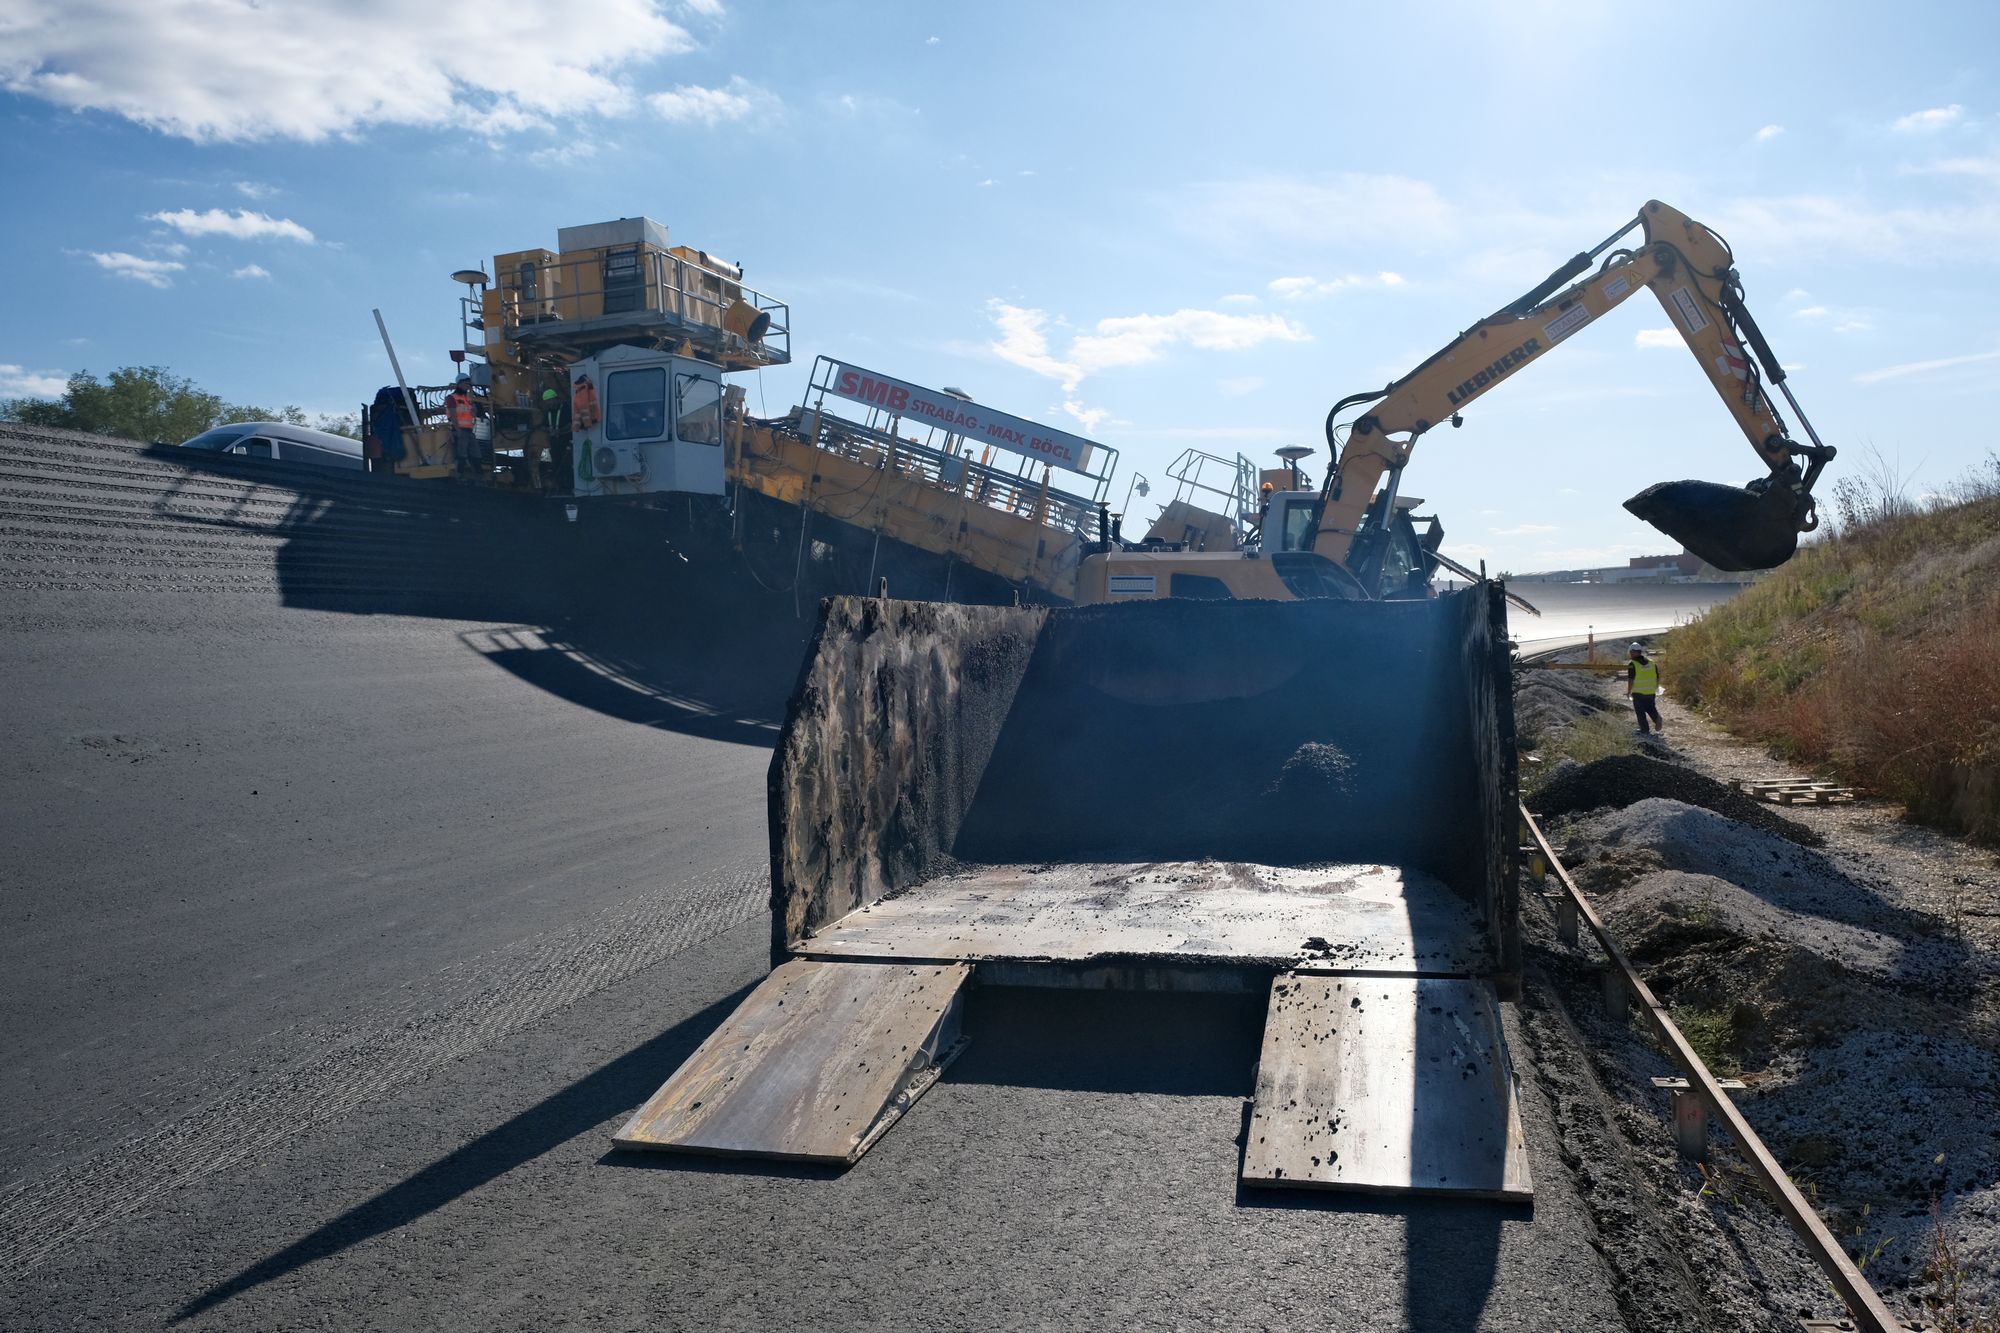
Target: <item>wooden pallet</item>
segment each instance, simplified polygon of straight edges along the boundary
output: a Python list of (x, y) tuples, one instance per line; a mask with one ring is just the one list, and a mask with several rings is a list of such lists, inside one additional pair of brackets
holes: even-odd
[(1853, 802), (1857, 797), (1853, 788), (1837, 784), (1785, 779), (1733, 779), (1729, 785), (1760, 800), (1782, 805), (1805, 804), (1825, 805), (1840, 802)]

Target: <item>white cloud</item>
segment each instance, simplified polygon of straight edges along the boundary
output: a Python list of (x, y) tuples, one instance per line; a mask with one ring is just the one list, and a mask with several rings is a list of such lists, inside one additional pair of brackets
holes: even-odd
[(926, 45), (934, 46), (940, 44), (941, 38), (935, 35), (926, 38)]
[(1238, 293), (1230, 293), (1219, 298), (1221, 303), (1230, 304), (1255, 304), (1259, 298), (1252, 294)]
[(1063, 411), (1077, 421), (1084, 432), (1094, 432), (1112, 415), (1108, 409), (1098, 408), (1087, 408), (1075, 400), (1066, 400), (1063, 405)]
[(1956, 367), (2000, 360), (2000, 350), (1894, 365), (1856, 375), (1856, 384), (1868, 385), (1935, 372)]
[(1895, 131), (1906, 133), (1925, 133), (1937, 131), (1961, 122), (1964, 118), (1965, 108), (1957, 103), (1948, 106), (1921, 110), (1898, 118), (1891, 126)]
[(594, 140), (577, 139), (531, 151), (528, 155), (528, 160), (535, 165), (547, 167), (563, 167), (594, 158), (598, 152), (598, 145)]
[(1795, 287), (1786, 292), (1782, 300), (1788, 303), (1799, 302), (1807, 302), (1811, 300), (1810, 294), (1804, 289)]
[(32, 0), (11, 6), (0, 62), (0, 88), (70, 109), (105, 111), (162, 132), (200, 142), (284, 139), (316, 141), (381, 125), (472, 128), (489, 135), (580, 115), (622, 112), (635, 101), (626, 76), (638, 66), (693, 47), (691, 35), (666, 17), (662, 0), (576, 0), (561, 6), (538, 0), (486, 0), (478, 9), (475, 41), (462, 11), (447, 5), (411, 5), (398, 0), (350, 0), (335, 6), (261, 0)]
[(1267, 383), (1266, 378), (1259, 376), (1242, 376), (1221, 379), (1217, 383), (1217, 390), (1227, 397), (1237, 397), (1244, 396), (1257, 392), (1265, 387)]
[(259, 265), (252, 263), (233, 270), (230, 276), (240, 279), (269, 279), (271, 275), (266, 269)]
[(2000, 183), (2000, 156), (1987, 157), (1958, 157), (1942, 159), (1908, 169), (1916, 173), (1969, 177), (1991, 183)]
[(1125, 316), (1099, 320), (1093, 333), (1079, 335), (1072, 340), (1069, 356), (1088, 374), (1115, 367), (1142, 364), (1154, 360), (1168, 348), (1182, 344), (1206, 350), (1243, 350), (1268, 341), (1309, 341), (1310, 335), (1303, 327), (1274, 314), (1246, 315), (1184, 308), (1170, 314)]
[(1390, 271), (1381, 271), (1373, 275), (1346, 274), (1323, 280), (1308, 276), (1288, 276), (1273, 280), (1267, 286), (1272, 293), (1290, 300), (1327, 297), (1343, 291), (1361, 288), (1395, 288), (1407, 285), (1405, 280), (1400, 274)]
[(1184, 308), (1170, 314), (1111, 317), (1099, 320), (1090, 332), (1072, 335), (1066, 358), (1057, 356), (1048, 345), (1049, 316), (1043, 311), (1019, 307), (994, 299), (987, 306), (1001, 335), (989, 345), (992, 352), (1008, 362), (1058, 381), (1069, 394), (1088, 376), (1108, 369), (1149, 363), (1179, 344), (1217, 351), (1242, 350), (1269, 341), (1307, 341), (1311, 337), (1304, 327), (1274, 314), (1246, 315)]
[(1033, 372), (1062, 382), (1066, 391), (1072, 391), (1085, 375), (1078, 366), (1055, 357), (1050, 350), (1045, 330), (1050, 320), (1044, 311), (1013, 306), (995, 299), (988, 302), (988, 308), (999, 331), (999, 336), (989, 348), (1003, 360)]
[(160, 222), (190, 236), (221, 235), (241, 240), (258, 239), (284, 239), (312, 245), (315, 238), (310, 230), (290, 219), (274, 218), (261, 212), (213, 209), (201, 212), (185, 208), (170, 212), (159, 212), (146, 215), (146, 220)]
[(1671, 326), (1655, 328), (1646, 328), (1638, 330), (1635, 335), (1635, 346), (1641, 349), (1671, 348), (1684, 345), (1684, 341), (1678, 332)]
[(1545, 535), (1559, 531), (1558, 525), (1540, 524), (1524, 524), (1507, 528), (1489, 528), (1491, 535), (1502, 537), (1517, 537)]
[(116, 276), (127, 278), (161, 289), (170, 287), (172, 283), (171, 274), (185, 269), (185, 265), (176, 261), (147, 259), (124, 252), (92, 252), (91, 257), (99, 266)]
[(67, 388), (67, 375), (60, 371), (33, 371), (19, 365), (0, 363), (0, 397), (54, 398), (63, 395)]
[(1776, 124), (1767, 124), (1756, 131), (1752, 140), (1757, 143), (1765, 143), (1783, 135), (1786, 131), (1784, 126)]
[(245, 180), (234, 181), (234, 188), (244, 196), (253, 200), (259, 200), (270, 197), (278, 192), (276, 187), (263, 183)]
[(776, 96), (740, 76), (733, 76), (725, 87), (709, 88), (687, 85), (649, 96), (646, 102), (656, 114), (673, 123), (702, 125), (710, 127), (771, 112), (779, 105)]
[(1816, 304), (1800, 308), (1792, 312), (1794, 317), (1812, 324), (1821, 325), (1836, 334), (1864, 331), (1873, 327), (1873, 320), (1860, 311), (1831, 308), (1824, 305)]
[(686, 9), (704, 18), (715, 19), (723, 16), (724, 8), (720, 0), (681, 0)]

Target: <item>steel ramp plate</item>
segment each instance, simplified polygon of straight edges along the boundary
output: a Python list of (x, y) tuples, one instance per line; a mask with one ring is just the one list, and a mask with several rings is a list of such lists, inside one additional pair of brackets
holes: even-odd
[(1245, 1185), (1524, 1199), (1533, 1197), (1515, 1085), (1493, 992), (1477, 980), (1290, 973), (1273, 981), (1242, 1176)]
[(960, 993), (972, 969), (965, 963), (926, 965), (791, 961), (773, 971), (613, 1137), (617, 1147), (738, 1155), (838, 1164), (853, 1163), (930, 1086), (957, 1049)]

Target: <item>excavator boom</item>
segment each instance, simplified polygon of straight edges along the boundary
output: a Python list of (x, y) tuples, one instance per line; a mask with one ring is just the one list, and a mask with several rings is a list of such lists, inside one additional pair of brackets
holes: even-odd
[[(1714, 566), (1727, 570), (1770, 568), (1791, 557), (1799, 534), (1815, 526), (1811, 486), (1835, 450), (1820, 444), (1787, 388), (1784, 392), (1811, 442), (1795, 443), (1764, 386), (1782, 386), (1786, 375), (1744, 307), (1731, 253), (1718, 235), (1665, 204), (1649, 200), (1635, 219), (1592, 250), (1580, 254), (1523, 297), (1476, 324), (1403, 378), (1376, 392), (1353, 395), (1336, 404), (1327, 421), (1328, 440), (1339, 460), (1322, 491), (1314, 550), (1352, 568), (1363, 554), (1354, 547), (1369, 537), (1363, 520), (1383, 473), (1398, 477), (1419, 437), (1446, 420), (1458, 425), (1458, 412), (1646, 287), (1653, 292), (1768, 471), (1744, 489), (1688, 480), (1657, 484), (1629, 500), (1626, 507)], [(1335, 439), (1336, 418), (1350, 408), (1369, 404), (1350, 429), (1344, 448)], [(1636, 228), (1644, 240), (1631, 248), (1613, 248)]]

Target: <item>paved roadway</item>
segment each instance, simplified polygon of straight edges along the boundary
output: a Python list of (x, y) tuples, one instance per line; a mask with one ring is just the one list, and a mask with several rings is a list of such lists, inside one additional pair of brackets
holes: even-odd
[[(684, 616), (641, 648), (585, 646), (587, 626), (319, 609), (288, 555), (337, 503), (240, 486), (165, 502), (128, 477), (137, 505), (66, 499), (19, 466), (0, 482), (0, 808), (7, 812), (0, 940), (0, 1327), (276, 1328), (1095, 1327), (1586, 1329), (1621, 1327), (1635, 1289), (1600, 1257), (1607, 1214), (1634, 1230), (1623, 1167), (1587, 1146), (1589, 1090), (1554, 1018), (1509, 1010), (1538, 1197), (1533, 1207), (1240, 1194), (1234, 1184), (1261, 1015), (1239, 1001), (979, 992), (968, 1053), (858, 1167), (844, 1173), (611, 1154), (607, 1136), (766, 970), (763, 779), (783, 654), (698, 652), (702, 626)], [(184, 524), (197, 525), (228, 585), (165, 578)]]
[(1745, 585), (1731, 583), (1660, 584), (1563, 584), (1519, 582), (1509, 584), (1509, 590), (1534, 605), (1541, 614), (1536, 616), (1510, 606), (1510, 632), (1525, 653), (1582, 643), (1593, 631), (1600, 645), (1621, 656), (1625, 642), (1635, 637), (1660, 633), (1694, 618), (1713, 605), (1733, 597)]

